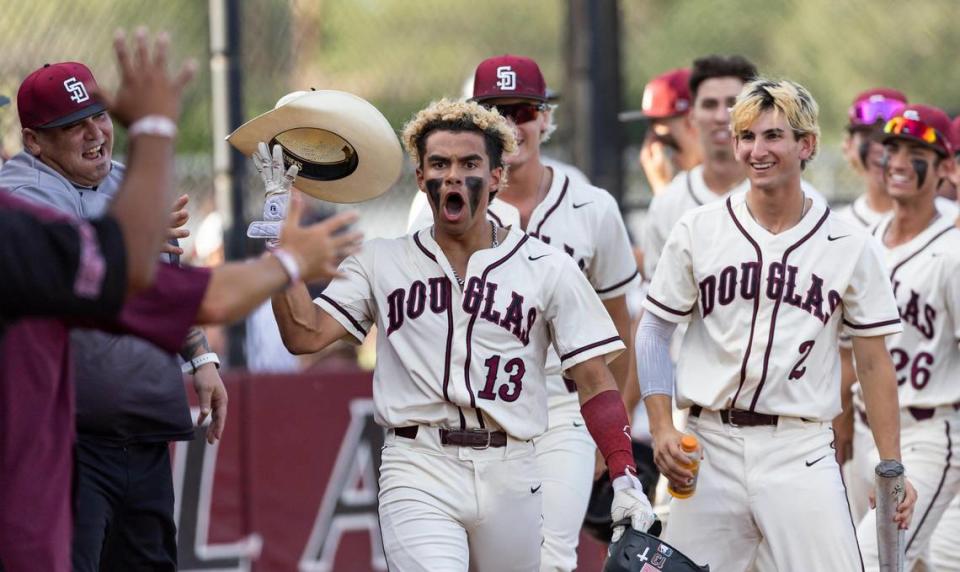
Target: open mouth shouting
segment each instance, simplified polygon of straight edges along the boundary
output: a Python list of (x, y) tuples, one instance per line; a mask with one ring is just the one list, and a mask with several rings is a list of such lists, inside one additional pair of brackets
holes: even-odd
[(467, 204), (465, 198), (461, 192), (457, 191), (448, 191), (444, 198), (441, 211), (446, 221), (452, 223), (458, 222), (463, 218)]

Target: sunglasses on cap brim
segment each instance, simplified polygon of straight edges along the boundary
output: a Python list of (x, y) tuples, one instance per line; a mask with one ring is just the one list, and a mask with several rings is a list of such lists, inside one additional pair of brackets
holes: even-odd
[(934, 146), (939, 146), (949, 150), (950, 146), (946, 140), (936, 129), (921, 121), (906, 118), (901, 116), (897, 116), (889, 120), (885, 125), (883, 130), (885, 134), (907, 136), (912, 137)]
[(873, 126), (879, 122), (886, 123), (896, 116), (906, 107), (905, 103), (897, 100), (884, 98), (876, 100), (867, 100), (861, 101), (851, 107), (848, 114), (851, 127), (868, 127)]
[(495, 109), (503, 117), (511, 119), (517, 125), (529, 122), (536, 118), (538, 113), (547, 109), (546, 104), (540, 103), (519, 103), (503, 104), (483, 103), (482, 105), (488, 109)]

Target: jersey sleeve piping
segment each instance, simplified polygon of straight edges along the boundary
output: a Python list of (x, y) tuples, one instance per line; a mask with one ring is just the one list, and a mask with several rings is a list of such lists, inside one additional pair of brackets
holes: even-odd
[(363, 342), (367, 334), (360, 323), (344, 308), (331, 298), (321, 293), (318, 297), (321, 307), (327, 310), (333, 310), (330, 314), (335, 319), (343, 325), (348, 331), (352, 335), (360, 342)]
[(610, 293), (615, 291), (629, 284), (634, 281), (639, 274), (639, 270), (634, 270), (634, 272), (627, 278), (609, 287), (597, 289), (595, 290), (598, 295), (602, 295)]
[(581, 347), (571, 351), (561, 356), (561, 367), (562, 371), (566, 371), (578, 364), (599, 356), (605, 356), (605, 361), (608, 363), (622, 352), (625, 346), (619, 336), (614, 336)]
[(671, 314), (678, 316), (686, 316), (692, 313), (693, 307), (685, 311), (677, 310), (670, 307), (660, 302), (648, 294), (646, 299), (657, 307)]

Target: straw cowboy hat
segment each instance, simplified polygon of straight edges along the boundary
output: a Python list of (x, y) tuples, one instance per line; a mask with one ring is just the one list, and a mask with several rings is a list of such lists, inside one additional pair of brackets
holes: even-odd
[(397, 136), (386, 118), (369, 102), (352, 94), (332, 90), (295, 91), (280, 99), (274, 109), (247, 122), (226, 138), (232, 145), (248, 157), (255, 152), (260, 141), (272, 147), (281, 144), (285, 165), (298, 164), (300, 168), (294, 187), (318, 199), (339, 203), (353, 203), (368, 200), (384, 194), (398, 178), (401, 170), (403, 155)]

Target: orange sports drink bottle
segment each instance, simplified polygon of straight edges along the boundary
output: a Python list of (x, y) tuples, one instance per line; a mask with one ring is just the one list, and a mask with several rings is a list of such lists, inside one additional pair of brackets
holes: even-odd
[(681, 440), (681, 448), (686, 455), (689, 461), (686, 465), (693, 471), (693, 478), (689, 484), (679, 485), (671, 481), (668, 486), (668, 492), (674, 497), (680, 499), (689, 498), (695, 493), (700, 461), (700, 453), (698, 441), (693, 435), (684, 435)]

